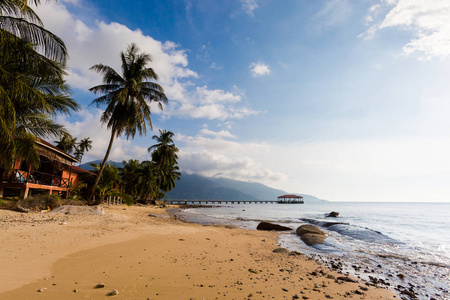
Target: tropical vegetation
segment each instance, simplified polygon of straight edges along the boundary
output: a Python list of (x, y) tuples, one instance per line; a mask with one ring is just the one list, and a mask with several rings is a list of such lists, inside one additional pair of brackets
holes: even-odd
[[(178, 170), (176, 153), (178, 149), (172, 141), (173, 133), (169, 131), (160, 131), (160, 135), (152, 137), (159, 142), (149, 148), (152, 152), (152, 160), (140, 162), (136, 160), (131, 159), (127, 161), (122, 161), (123, 168), (118, 168), (110, 164), (106, 164), (95, 191), (98, 196), (98, 202), (101, 203), (106, 195), (113, 193), (117, 194), (119, 190), (124, 194), (131, 196), (132, 202), (151, 203), (164, 197), (166, 192), (172, 190), (175, 186), (175, 182), (180, 179), (181, 174)], [(90, 165), (94, 168), (94, 172), (98, 175), (100, 168), (99, 164), (91, 163)], [(94, 182), (93, 178), (86, 178), (85, 182)]]
[(159, 136), (155, 134), (152, 138), (157, 141), (157, 144), (151, 146), (148, 149), (152, 156), (152, 161), (156, 166), (159, 173), (157, 179), (158, 180), (157, 184), (160, 189), (165, 192), (171, 191), (175, 186), (175, 180), (179, 179), (181, 175), (177, 162), (178, 157), (176, 153), (180, 150), (174, 145), (173, 138), (174, 134), (172, 132), (165, 130), (159, 130)]
[(162, 87), (158, 84), (154, 82), (158, 77), (154, 70), (147, 66), (152, 60), (150, 55), (145, 53), (139, 53), (139, 49), (135, 44), (131, 44), (126, 51), (121, 53), (122, 72), (120, 74), (110, 67), (102, 64), (96, 64), (90, 69), (103, 75), (103, 84), (91, 88), (90, 91), (99, 94), (103, 95), (98, 98), (94, 99), (91, 104), (96, 104), (97, 107), (106, 106), (105, 110), (101, 118), (101, 122), (107, 125), (107, 128), (111, 130), (111, 135), (109, 144), (94, 183), (88, 200), (90, 201), (92, 196), (101, 177), (110, 153), (115, 138), (125, 134), (127, 139), (134, 138), (135, 134), (146, 135), (147, 124), (152, 130), (150, 103), (155, 102), (162, 108), (162, 104), (167, 102), (167, 98)]
[(92, 147), (92, 142), (89, 137), (85, 138), (81, 140), (77, 144), (77, 139), (67, 135), (64, 135), (59, 141), (55, 141), (56, 145), (56, 147), (62, 150), (67, 153), (73, 153), (76, 159), (79, 160), (81, 166), (82, 157), (84, 156), (85, 152), (88, 152)]
[(39, 5), (39, 0), (30, 1), (24, 0), (0, 0), (0, 146), (0, 168), (11, 170), (17, 157), (21, 157), (26, 163), (35, 167), (39, 166), (39, 156), (35, 147), (36, 138), (44, 138), (52, 136), (61, 137), (68, 134), (65, 128), (53, 120), (57, 114), (69, 114), (79, 108), (77, 102), (70, 97), (71, 90), (64, 80), (67, 51), (63, 41), (58, 37), (45, 29), (37, 14), (28, 6), (28, 2)]
[[(25, 163), (35, 168), (39, 166), (39, 155), (35, 147), (35, 141), (39, 138), (56, 138), (57, 147), (68, 153), (73, 153), (80, 163), (84, 154), (92, 148), (92, 141), (86, 137), (78, 142), (62, 125), (55, 122), (55, 117), (60, 114), (68, 115), (79, 109), (79, 105), (71, 96), (71, 90), (64, 80), (66, 63), (68, 52), (64, 43), (60, 38), (44, 28), (42, 21), (28, 4), (40, 5), (40, 0), (0, 0), (0, 169), (11, 171), (17, 158), (21, 158)], [(95, 65), (90, 69), (103, 75), (103, 83), (91, 88), (90, 92), (102, 95), (91, 102), (98, 107), (106, 107), (100, 121), (111, 131), (110, 141), (102, 163), (98, 165), (92, 165), (96, 174), (95, 178), (87, 172), (82, 180), (92, 185), (87, 201), (92, 204), (91, 197), (95, 192), (99, 196), (95, 204), (99, 203), (108, 195), (120, 196), (127, 203), (140, 201), (146, 203), (162, 198), (165, 192), (172, 190), (181, 176), (177, 162), (179, 149), (174, 145), (172, 132), (164, 130), (153, 136), (157, 143), (148, 149), (153, 160), (140, 162), (136, 160), (124, 161), (121, 170), (106, 164), (115, 138), (125, 135), (127, 139), (134, 138), (136, 134), (145, 135), (148, 127), (152, 129), (150, 104), (155, 103), (162, 109), (167, 100), (162, 87), (156, 83), (158, 77), (156, 73), (149, 65), (152, 60), (149, 54), (141, 52), (135, 44), (130, 44), (125, 52), (121, 52), (121, 72), (117, 72), (111, 67), (101, 64)]]

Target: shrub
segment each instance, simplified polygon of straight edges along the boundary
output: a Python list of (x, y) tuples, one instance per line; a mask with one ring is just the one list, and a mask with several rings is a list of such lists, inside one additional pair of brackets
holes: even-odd
[(38, 196), (33, 196), (26, 199), (24, 199), (17, 201), (17, 208), (22, 211), (25, 210), (25, 211), (30, 210), (36, 211), (40, 210), (51, 209), (61, 206), (61, 198), (57, 195), (36, 195)]
[(12, 209), (15, 205), (16, 201), (10, 199), (0, 198), (0, 209)]

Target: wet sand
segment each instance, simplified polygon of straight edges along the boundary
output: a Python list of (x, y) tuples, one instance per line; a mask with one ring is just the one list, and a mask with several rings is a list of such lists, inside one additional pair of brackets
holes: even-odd
[[(191, 224), (168, 218), (166, 209), (155, 207), (117, 207), (105, 207), (105, 215), (70, 215), (47, 213), (20, 213), (0, 210), (0, 299), (103, 299), (114, 290), (118, 291), (118, 295), (109, 296), (118, 299), (346, 299), (399, 299), (392, 291), (367, 285), (363, 282), (348, 282), (337, 278), (344, 276), (330, 270), (303, 255), (271, 252), (277, 247), (277, 233)], [(101, 282), (105, 287), (94, 288)]]

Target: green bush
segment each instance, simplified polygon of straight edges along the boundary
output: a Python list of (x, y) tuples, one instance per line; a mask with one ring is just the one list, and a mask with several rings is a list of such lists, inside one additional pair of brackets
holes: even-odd
[(0, 198), (0, 209), (11, 209), (15, 206), (16, 202), (16, 201), (10, 199)]

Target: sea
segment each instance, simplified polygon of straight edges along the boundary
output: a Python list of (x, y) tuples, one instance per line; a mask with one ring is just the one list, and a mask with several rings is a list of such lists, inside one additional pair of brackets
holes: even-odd
[[(401, 202), (393, 203), (379, 202), (375, 203), (361, 202), (333, 202), (320, 201), (301, 204), (225, 204), (206, 207), (197, 207), (184, 209), (177, 212), (177, 217), (186, 221), (204, 224), (223, 224), (234, 225), (253, 231), (262, 220), (293, 228), (293, 232), (283, 233), (278, 238), (279, 246), (294, 251), (299, 251), (313, 258), (319, 262), (346, 274), (359, 278), (369, 283), (389, 288), (397, 292), (402, 299), (450, 299), (450, 203), (407, 203)], [(329, 235), (321, 245), (308, 246), (295, 234), (295, 229), (304, 224), (314, 224)], [(326, 217), (333, 210), (341, 215), (337, 218)]]

